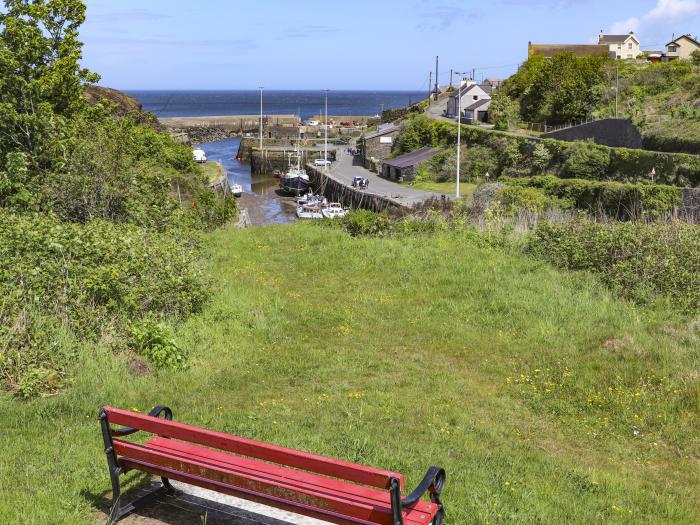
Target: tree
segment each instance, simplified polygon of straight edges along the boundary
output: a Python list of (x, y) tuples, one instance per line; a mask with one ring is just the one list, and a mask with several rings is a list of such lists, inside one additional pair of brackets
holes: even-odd
[(0, 14), (0, 150), (3, 154), (0, 160), (0, 170), (7, 162), (7, 152), (20, 152), (26, 155), (30, 171), (35, 175), (51, 168), (62, 159), (61, 144), (69, 130), (69, 119), (77, 115), (85, 109), (86, 103), (83, 93), (84, 84), (97, 82), (99, 77), (80, 66), (82, 44), (78, 39), (78, 29), (85, 19), (85, 4), (80, 0), (5, 0), (5, 12)]
[(498, 91), (493, 95), (489, 111), (489, 121), (494, 124), (495, 128), (501, 130), (507, 130), (518, 125), (520, 118), (520, 108), (518, 103), (503, 92)]
[(700, 50), (696, 50), (691, 53), (690, 58), (693, 64), (697, 66), (700, 66)]

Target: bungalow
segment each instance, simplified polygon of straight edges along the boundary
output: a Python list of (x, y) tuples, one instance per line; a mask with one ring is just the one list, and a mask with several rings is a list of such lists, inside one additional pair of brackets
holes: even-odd
[(635, 59), (641, 54), (640, 43), (639, 41), (635, 36), (633, 31), (625, 35), (606, 35), (601, 31), (598, 38), (598, 44), (608, 46), (610, 57), (618, 59)]
[(424, 147), (417, 150), (392, 159), (384, 160), (382, 167), (382, 177), (400, 182), (414, 180), (416, 176), (419, 165), (428, 160), (442, 151), (431, 147)]
[(489, 94), (480, 86), (470, 79), (462, 83), (459, 89), (451, 93), (447, 103), (446, 116), (450, 118), (457, 118), (458, 109), (460, 104), (460, 97), (461, 101), (462, 116), (465, 116), (465, 110), (478, 102), (486, 100), (490, 102), (491, 98)]
[(687, 34), (674, 39), (666, 45), (666, 61), (671, 61), (679, 59), (688, 59), (693, 52), (700, 49), (700, 42), (698, 42), (697, 38)]

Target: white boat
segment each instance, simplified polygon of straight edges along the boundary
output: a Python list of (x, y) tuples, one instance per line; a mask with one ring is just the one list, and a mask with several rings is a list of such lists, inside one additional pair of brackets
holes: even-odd
[(326, 198), (320, 195), (316, 195), (310, 192), (296, 199), (297, 206), (308, 205), (317, 205), (321, 207), (325, 207), (328, 206), (328, 202)]
[(328, 207), (322, 209), (321, 213), (322, 213), (323, 217), (329, 219), (343, 217), (349, 213), (349, 210), (343, 208), (340, 203), (331, 203)]
[(197, 149), (193, 149), (192, 153), (193, 157), (193, 160), (198, 163), (203, 163), (207, 162), (207, 158), (205, 153), (204, 150), (203, 150), (199, 148), (195, 148)]
[(232, 184), (230, 187), (231, 193), (236, 197), (241, 197), (243, 190), (242, 186), (239, 184)]
[(320, 207), (321, 206), (305, 204), (297, 207), (297, 211), (296, 214), (299, 219), (322, 219), (324, 216)]

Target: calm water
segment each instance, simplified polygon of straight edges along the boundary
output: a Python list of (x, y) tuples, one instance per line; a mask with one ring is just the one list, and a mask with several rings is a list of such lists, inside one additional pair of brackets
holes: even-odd
[[(260, 91), (160, 91), (139, 91), (135, 90), (126, 92), (139, 100), (145, 109), (161, 117), (201, 116), (255, 115), (260, 113)], [(374, 115), (380, 112), (383, 104), (384, 109), (398, 108), (425, 98), (425, 92), (394, 91), (330, 91), (328, 98), (328, 111), (330, 115)], [(263, 95), (263, 110), (265, 114), (300, 114), (302, 119), (324, 113), (324, 94), (320, 91), (300, 91), (266, 90)]]
[[(239, 183), (248, 195), (244, 199), (250, 213), (255, 213), (261, 220), (257, 222), (281, 224), (295, 220), (295, 208), (293, 204), (293, 199), (282, 197), (276, 193), (279, 186), (279, 180), (271, 176), (252, 176), (249, 164), (239, 162), (236, 158), (240, 141), (239, 137), (220, 141), (199, 145), (206, 153), (208, 160), (221, 162), (227, 173), (229, 184)], [(255, 206), (255, 210), (249, 209)]]

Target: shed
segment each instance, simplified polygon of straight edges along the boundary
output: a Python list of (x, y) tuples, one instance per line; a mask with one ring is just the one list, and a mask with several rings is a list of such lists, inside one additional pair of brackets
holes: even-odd
[(395, 140), (399, 133), (400, 127), (392, 123), (379, 126), (377, 130), (364, 135), (364, 141), (361, 150), (362, 157), (364, 166), (369, 169), (369, 159), (382, 160), (390, 156), (393, 150)]
[(482, 99), (475, 102), (464, 109), (464, 115), (465, 119), (469, 122), (473, 122), (477, 121), (482, 122), (488, 122), (488, 111), (490, 107), (491, 103), (491, 99)]
[(410, 181), (415, 179), (419, 165), (443, 151), (439, 149), (430, 147), (424, 147), (422, 148), (395, 158), (385, 160), (382, 166), (382, 176), (387, 179), (399, 181)]

